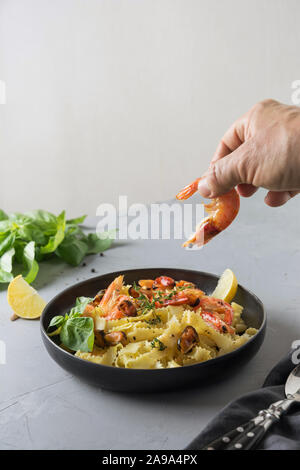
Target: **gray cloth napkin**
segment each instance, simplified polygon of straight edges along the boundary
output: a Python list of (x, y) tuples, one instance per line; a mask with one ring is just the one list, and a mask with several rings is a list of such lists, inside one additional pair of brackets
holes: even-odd
[[(285, 398), (284, 385), (289, 374), (296, 365), (292, 361), (292, 355), (293, 351), (291, 351), (288, 356), (281, 360), (271, 371), (268, 375), (261, 389), (249, 393), (232, 402), (223, 409), (191, 443), (186, 448), (186, 450), (200, 450), (205, 446), (219, 437), (256, 416), (259, 410), (267, 408), (274, 402)], [(263, 450), (300, 450), (300, 405), (297, 404), (292, 407), (287, 414), (282, 417), (281, 420), (274, 424), (256, 448)]]

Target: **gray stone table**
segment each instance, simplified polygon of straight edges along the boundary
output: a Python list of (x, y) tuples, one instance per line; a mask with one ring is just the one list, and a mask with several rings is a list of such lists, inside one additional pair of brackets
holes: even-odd
[[(102, 257), (93, 255), (87, 258), (85, 267), (71, 268), (59, 262), (43, 263), (35, 286), (46, 300), (50, 300), (58, 292), (76, 282), (106, 272), (137, 267), (169, 266), (203, 270), (219, 274), (227, 267), (231, 267), (237, 275), (239, 282), (257, 294), (264, 302), (269, 317), (266, 339), (261, 349), (254, 359), (232, 377), (228, 369), (228, 378), (217, 386), (202, 385), (196, 389), (170, 393), (154, 394), (124, 394), (105, 391), (80, 381), (63, 370), (48, 356), (41, 341), (38, 321), (18, 320), (12, 323), (9, 319), (11, 312), (6, 300), (5, 288), (0, 292), (0, 339), (6, 343), (8, 361), (0, 367), (0, 449), (181, 449), (200, 431), (219, 410), (231, 400), (260, 386), (267, 372), (289, 349), (293, 341), (300, 338), (299, 324), (300, 312), (299, 268), (300, 264), (300, 235), (299, 198), (291, 201), (284, 208), (272, 209), (263, 205), (263, 195), (260, 191), (255, 197), (243, 201), (238, 219), (229, 229), (200, 251), (192, 252), (181, 249), (179, 240), (163, 241), (140, 240), (118, 243)], [(95, 226), (95, 219), (90, 218), (88, 226)]]

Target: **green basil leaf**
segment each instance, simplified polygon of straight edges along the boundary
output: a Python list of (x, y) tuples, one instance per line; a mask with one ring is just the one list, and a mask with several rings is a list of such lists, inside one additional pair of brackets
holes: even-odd
[(76, 302), (75, 307), (72, 308), (69, 315), (70, 317), (71, 318), (75, 318), (73, 317), (79, 316), (83, 313), (87, 305), (88, 304), (93, 301), (93, 298), (85, 297), (80, 297), (76, 299)]
[(52, 318), (47, 330), (47, 331), (51, 328), (55, 327), (55, 329), (58, 329), (64, 323), (65, 319), (65, 317), (61, 315), (60, 315)]
[(50, 236), (55, 234), (57, 230), (57, 217), (53, 214), (49, 212), (42, 210), (34, 210), (36, 211), (31, 211), (26, 213), (25, 216), (28, 217), (34, 222), (35, 226), (39, 227), (44, 233), (46, 236)]
[(9, 250), (1, 256), (0, 261), (0, 269), (3, 271), (10, 273), (12, 272), (12, 261), (15, 254), (15, 250), (16, 249), (12, 248)]
[(11, 274), (14, 262), (17, 266), (13, 267), (18, 270), (18, 264), (24, 264), (27, 269), (27, 273), (25, 277), (28, 282), (32, 282), (35, 278), (39, 270), (38, 262), (53, 258), (54, 254), (73, 266), (78, 266), (87, 254), (98, 253), (103, 251), (111, 246), (113, 237), (111, 233), (100, 234), (100, 236), (93, 234), (86, 235), (80, 227), (80, 224), (84, 222), (86, 215), (66, 220), (65, 210), (57, 217), (52, 213), (42, 210), (31, 211), (24, 214), (16, 212), (8, 215), (0, 208), (0, 256), (1, 282), (7, 282), (11, 280)]
[(76, 237), (80, 239), (85, 238), (85, 235), (81, 228), (77, 225), (73, 224), (71, 225), (67, 224), (66, 226), (65, 237), (67, 237), (71, 235), (76, 235)]
[(73, 235), (68, 235), (70, 236), (66, 236), (62, 243), (57, 248), (55, 253), (61, 258), (69, 264), (74, 266), (78, 266), (80, 264), (87, 253), (88, 249), (87, 244), (82, 240)]
[(38, 272), (39, 268), (39, 266), (36, 260), (35, 259), (35, 242), (33, 241), (27, 244), (24, 249), (23, 255), (23, 259), (24, 263), (27, 268), (28, 272), (24, 278), (29, 284), (34, 281)]
[(42, 230), (38, 227), (31, 221), (30, 222), (26, 222), (25, 224), (19, 226), (17, 230), (17, 238), (27, 242), (34, 241), (36, 242), (36, 245), (45, 245), (47, 242), (47, 238)]
[(8, 219), (8, 215), (1, 209), (0, 210), (0, 221), (6, 220)]
[(81, 315), (81, 313), (75, 309), (77, 308), (75, 307), (74, 307), (70, 310), (69, 314), (69, 318), (73, 318), (80, 317)]
[(17, 212), (14, 213), (12, 213), (9, 215), (9, 219), (13, 224), (18, 225), (23, 224), (31, 220), (30, 219), (26, 214), (19, 213)]
[(0, 241), (0, 256), (1, 256), (7, 251), (11, 249), (15, 241), (15, 233), (11, 233)]
[(8, 220), (4, 220), (0, 221), (0, 235), (1, 239), (6, 237), (9, 233), (11, 230), (11, 224), (10, 220), (6, 219)]
[(0, 283), (6, 283), (11, 282), (14, 276), (11, 272), (12, 270), (12, 260), (15, 253), (15, 252), (14, 248), (11, 248), (1, 256), (0, 261)]
[(24, 247), (26, 246), (26, 242), (24, 242), (20, 240), (17, 239), (14, 244), (15, 254), (15, 261), (20, 264), (23, 264), (24, 261), (23, 258)]
[(81, 297), (77, 297), (76, 300), (75, 304), (78, 309), (80, 308), (82, 309), (81, 313), (83, 313), (83, 311), (88, 303), (92, 302), (93, 300), (94, 299), (90, 297), (80, 296)]
[(67, 224), (72, 225), (77, 225), (83, 223), (87, 216), (88, 215), (83, 215), (83, 216), (76, 218), (72, 219), (68, 219), (67, 222)]
[(13, 277), (14, 277), (12, 273), (4, 271), (5, 270), (0, 269), (0, 283), (8, 283), (12, 281)]
[(87, 254), (93, 254), (102, 252), (111, 247), (113, 240), (115, 237), (115, 231), (113, 232), (105, 232), (101, 234), (100, 233), (100, 238), (96, 233), (92, 233), (88, 234), (87, 239), (87, 243), (88, 249)]
[(92, 318), (88, 317), (77, 317), (73, 318), (69, 318), (62, 326), (60, 333), (60, 339), (63, 344), (68, 348), (75, 351), (91, 352), (93, 348), (94, 342), (94, 323)]
[(56, 231), (55, 235), (51, 236), (48, 241), (47, 245), (44, 246), (40, 248), (40, 253), (43, 254), (50, 253), (54, 252), (59, 245), (60, 245), (64, 238), (65, 234), (65, 227), (66, 223), (65, 218), (65, 211), (63, 211), (57, 218), (57, 224)]

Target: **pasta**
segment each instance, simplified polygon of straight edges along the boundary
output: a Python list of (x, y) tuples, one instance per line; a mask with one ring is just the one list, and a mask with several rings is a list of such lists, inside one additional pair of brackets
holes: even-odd
[(206, 295), (192, 284), (185, 281), (175, 281), (164, 276), (155, 280), (141, 280), (138, 285), (124, 286), (123, 276), (119, 276), (107, 289), (87, 304), (81, 315), (93, 318), (95, 329), (95, 341), (91, 352), (77, 350), (75, 354), (79, 358), (96, 363), (116, 367), (136, 369), (156, 369), (180, 367), (210, 360), (230, 352), (242, 346), (258, 331), (253, 328), (247, 328), (242, 317), (243, 307), (235, 302), (230, 304)]

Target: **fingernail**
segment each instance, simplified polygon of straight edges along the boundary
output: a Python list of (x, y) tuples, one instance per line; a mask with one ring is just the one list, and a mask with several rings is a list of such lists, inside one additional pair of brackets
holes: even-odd
[(204, 179), (201, 179), (198, 185), (198, 190), (202, 196), (206, 198), (210, 196), (211, 192), (211, 191), (207, 183), (207, 182), (206, 178), (202, 178)]

